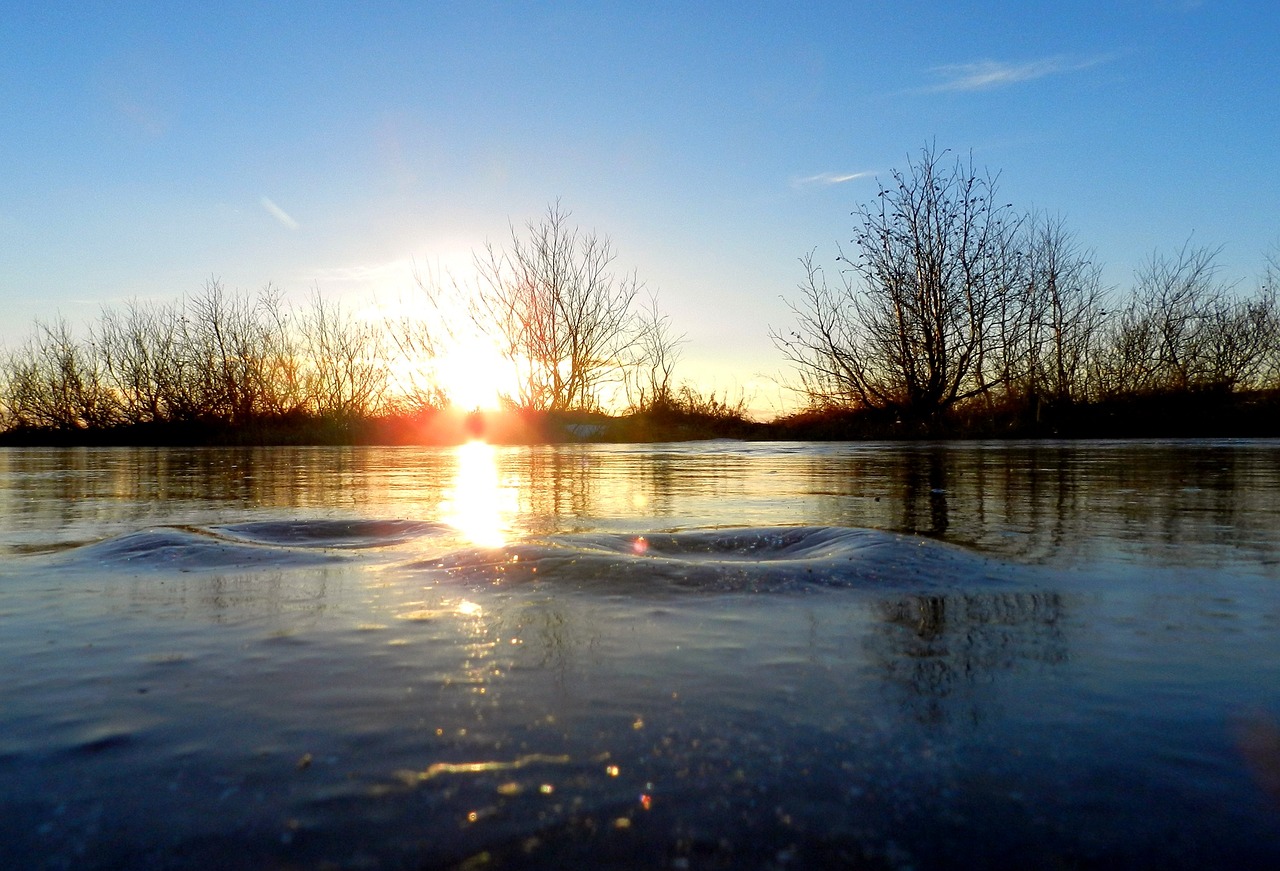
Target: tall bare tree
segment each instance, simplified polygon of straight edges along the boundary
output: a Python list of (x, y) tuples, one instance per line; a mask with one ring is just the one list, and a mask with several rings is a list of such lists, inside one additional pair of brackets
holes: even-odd
[(1263, 274), (1259, 284), (1259, 298), (1264, 301), (1270, 311), (1270, 333), (1259, 379), (1261, 385), (1270, 388), (1280, 389), (1280, 242), (1267, 255)]
[(12, 425), (63, 430), (107, 427), (117, 421), (115, 398), (108, 387), (91, 348), (78, 340), (65, 319), (59, 318), (51, 323), (37, 322), (35, 332), (23, 347), (6, 360), (5, 395), (6, 416)]
[(131, 424), (151, 423), (171, 420), (178, 416), (174, 395), (178, 387), (182, 359), (180, 346), (179, 319), (171, 305), (151, 305), (134, 300), (128, 303), (123, 310), (104, 308), (93, 335), (108, 383), (118, 398), (123, 422)]
[(626, 365), (626, 387), (629, 408), (634, 411), (644, 411), (671, 405), (675, 397), (672, 380), (686, 336), (674, 334), (669, 315), (659, 310), (656, 295), (650, 294), (647, 307), (639, 313), (637, 330)]
[(507, 248), (488, 245), (476, 261), (480, 282), (471, 312), (482, 329), (492, 329), (520, 374), (520, 406), (545, 410), (590, 409), (598, 406), (603, 385), (621, 380), (624, 354), (637, 332), (633, 303), (641, 286), (634, 274), (618, 276), (612, 270), (616, 255), (608, 238), (581, 232), (567, 222), (571, 215), (556, 203), (539, 222), (528, 222), (524, 238), (513, 227)]
[[(584, 232), (569, 223), (570, 213), (555, 203), (540, 220), (527, 222), (522, 233), (513, 226), (506, 245), (488, 244), (473, 257), (477, 279), (470, 284), (449, 276), (416, 276), (431, 315), (415, 315), (388, 323), (396, 348), (409, 363), (424, 356), (447, 360), (450, 344), (467, 344), (480, 338), (494, 345), (515, 370), (517, 386), (515, 396), (506, 397), (516, 406), (536, 410), (596, 410), (635, 381), (634, 368), (651, 364), (636, 348), (648, 344), (670, 356), (656, 365), (670, 369), (675, 344), (667, 332), (656, 345), (649, 341), (666, 322), (637, 311), (636, 298), (643, 286), (635, 275), (615, 272), (616, 253), (610, 240), (593, 232)], [(460, 312), (468, 323), (457, 323)]]
[(428, 271), (426, 275), (415, 270), (415, 282), (425, 296), (425, 305), (401, 304), (395, 314), (387, 317), (384, 326), (387, 353), (395, 355), (397, 365), (389, 375), (397, 404), (403, 412), (417, 413), (445, 406), (449, 402), (436, 370), (447, 344), (458, 341), (459, 321), (466, 321), (466, 327), (473, 327), (464, 304), (456, 306), (457, 310), (446, 315), (443, 309), (447, 302), (458, 295), (447, 292), (458, 288), (456, 281), (444, 282)]
[(309, 408), (321, 416), (344, 419), (366, 417), (380, 410), (389, 386), (382, 332), (371, 324), (359, 322), (343, 311), (338, 303), (326, 300), (316, 291), (312, 296), (309, 310), (301, 319), (301, 345), (305, 360), (302, 381)]
[(1055, 403), (1084, 400), (1088, 395), (1090, 366), (1097, 354), (1107, 316), (1101, 265), (1094, 261), (1092, 252), (1082, 249), (1074, 234), (1067, 229), (1062, 218), (1036, 213), (1027, 218), (1022, 246), (1025, 256), (1024, 273), (1026, 284), (1024, 307), (1027, 324), (1025, 382), (1018, 387), (1033, 401), (1043, 397)]
[(996, 378), (1005, 377), (1008, 367), (992, 359), (998, 327), (1017, 328), (1015, 322), (1001, 320), (1018, 285), (1017, 215), (996, 200), (996, 178), (976, 172), (971, 159), (946, 162), (946, 153), (927, 146), (883, 187), (873, 203), (861, 205), (854, 213), (858, 223), (852, 256), (841, 253), (841, 286), (832, 289), (811, 257), (805, 260), (806, 277), (799, 300), (791, 305), (798, 325), (787, 333), (772, 332), (774, 342), (800, 370), (802, 383), (813, 400), (893, 410), (915, 421), (928, 421), (957, 402), (985, 391)]

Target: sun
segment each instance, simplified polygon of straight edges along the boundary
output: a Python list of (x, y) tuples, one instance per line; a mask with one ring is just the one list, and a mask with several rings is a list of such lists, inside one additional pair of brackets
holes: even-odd
[(457, 343), (443, 354), (437, 365), (440, 386), (451, 404), (464, 411), (496, 411), (502, 407), (502, 398), (516, 395), (516, 373), (514, 365), (499, 352), (492, 342), (482, 337), (474, 337)]

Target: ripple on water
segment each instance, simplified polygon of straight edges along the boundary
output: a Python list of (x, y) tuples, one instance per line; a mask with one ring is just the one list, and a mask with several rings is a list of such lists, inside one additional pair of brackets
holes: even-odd
[(442, 524), (404, 520), (337, 520), (311, 519), (250, 522), (205, 528), (196, 526), (165, 526), (141, 530), (84, 545), (67, 548), (53, 557), (61, 565), (81, 565), (94, 568), (147, 569), (194, 571), (209, 569), (304, 566), (346, 559), (335, 552), (396, 546), (448, 529)]
[(339, 560), (339, 556), (325, 552), (256, 544), (236, 540), (213, 531), (194, 527), (160, 527), (126, 534), (62, 552), (56, 562), (71, 567), (129, 570), (189, 571), (307, 565)]
[(769, 527), (705, 530), (637, 535), (587, 534), (555, 536), (492, 549), (465, 550), (408, 565), (409, 570), (440, 572), (457, 581), (566, 583), (577, 588), (629, 594), (664, 591), (739, 592), (796, 592), (818, 588), (887, 589), (951, 588), (1026, 579), (1027, 567), (1015, 567), (935, 541), (874, 530), (831, 527)]
[[(826, 588), (881, 590), (925, 590), (1027, 582), (1028, 569), (928, 539), (870, 529), (820, 526), (728, 528), (636, 534), (585, 533), (533, 538), (496, 548), (469, 548), (400, 566), (407, 571), (441, 573), (452, 581), (488, 583), (547, 582), (610, 593), (642, 594), (658, 592), (797, 592)], [(66, 551), (54, 558), (60, 563), (100, 569), (210, 571), (232, 568), (295, 567), (357, 559), (356, 551), (386, 550), (449, 530), (442, 524), (404, 520), (297, 520), (253, 522), (216, 527), (172, 526), (142, 530)]]
[(400, 544), (422, 537), (447, 531), (451, 528), (443, 524), (408, 520), (337, 520), (313, 519), (309, 520), (251, 522), (218, 527), (219, 531), (236, 538), (257, 543), (297, 547), (338, 548), (362, 548), (381, 547)]

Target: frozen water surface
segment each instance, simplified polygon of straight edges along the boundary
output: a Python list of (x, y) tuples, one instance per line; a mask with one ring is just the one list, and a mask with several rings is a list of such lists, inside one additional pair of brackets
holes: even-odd
[(892, 445), (713, 444), (459, 449), (3, 450), (0, 459), (0, 866), (16, 868), (657, 868), (1280, 867), (1280, 442), (1253, 441)]

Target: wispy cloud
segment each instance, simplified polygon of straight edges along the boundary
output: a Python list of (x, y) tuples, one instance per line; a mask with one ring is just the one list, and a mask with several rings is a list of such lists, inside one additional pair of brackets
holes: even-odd
[(823, 187), (837, 185), (864, 178), (872, 177), (874, 173), (867, 171), (850, 173), (825, 173), (793, 179), (792, 186), (798, 188), (817, 186)]
[(1054, 75), (1086, 69), (1112, 60), (1113, 55), (1101, 55), (1084, 58), (1075, 58), (1065, 55), (1057, 55), (1041, 59), (1017, 63), (992, 60), (985, 60), (969, 63), (938, 66), (929, 71), (942, 80), (935, 85), (922, 89), (928, 92), (967, 91), (989, 90)]
[(358, 285), (379, 284), (394, 280), (403, 280), (411, 277), (414, 269), (413, 261), (409, 257), (385, 262), (367, 263), (328, 267), (323, 267), (306, 272), (301, 278), (306, 283), (318, 284), (322, 286), (337, 285)]
[(291, 230), (296, 230), (299, 226), (298, 222), (268, 197), (264, 196), (260, 199), (260, 203), (265, 210), (284, 226)]

